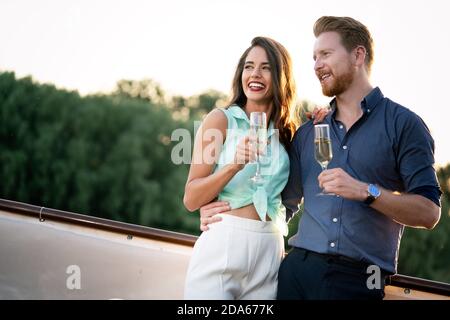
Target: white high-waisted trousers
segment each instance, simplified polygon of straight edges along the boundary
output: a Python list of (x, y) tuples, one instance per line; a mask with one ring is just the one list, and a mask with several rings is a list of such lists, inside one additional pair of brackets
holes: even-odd
[(189, 265), (185, 285), (184, 299), (219, 299), (223, 300), (240, 299), (276, 299), (278, 271), (284, 252), (284, 244), (283, 237), (273, 222), (266, 222), (238, 217), (226, 214), (220, 214), (222, 221), (208, 225), (209, 230), (202, 233), (195, 244)]

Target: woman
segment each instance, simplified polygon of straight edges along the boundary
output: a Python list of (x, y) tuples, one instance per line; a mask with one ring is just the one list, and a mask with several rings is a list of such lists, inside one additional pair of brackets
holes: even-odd
[[(195, 244), (186, 279), (185, 292), (185, 299), (274, 299), (276, 295), (278, 269), (284, 253), (283, 236), (287, 235), (287, 226), (285, 220), (285, 209), (282, 205), (280, 194), (287, 182), (289, 171), (289, 158), (286, 150), (295, 131), (295, 125), (291, 120), (291, 112), (295, 97), (295, 87), (289, 53), (281, 44), (269, 38), (257, 37), (252, 40), (251, 45), (241, 56), (233, 79), (231, 104), (225, 109), (216, 109), (208, 114), (197, 134), (194, 146), (193, 158), (185, 190), (184, 203), (188, 210), (193, 211), (217, 198), (230, 204), (228, 211), (220, 214), (221, 222), (209, 225), (209, 232), (203, 232)], [(263, 183), (257, 187), (251, 180), (257, 166), (249, 163), (254, 157), (255, 151), (252, 147), (248, 136), (250, 112), (266, 112), (268, 127), (267, 157), (271, 157), (263, 167)]]

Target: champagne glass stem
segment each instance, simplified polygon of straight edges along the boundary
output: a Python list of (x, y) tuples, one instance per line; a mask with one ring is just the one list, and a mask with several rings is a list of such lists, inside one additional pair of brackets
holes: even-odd
[(253, 138), (252, 142), (255, 149), (256, 147), (256, 153), (254, 159), (255, 160), (250, 162), (256, 164), (256, 171), (253, 177), (250, 178), (254, 185), (258, 186), (263, 183), (261, 173), (261, 168), (260, 157), (259, 153), (261, 146), (260, 147), (261, 142), (266, 142), (260, 140), (265, 140), (267, 137), (267, 123), (266, 114), (263, 112), (251, 112), (250, 117), (250, 134)]
[(257, 168), (256, 166), (256, 171), (255, 175), (259, 177), (260, 175), (260, 162), (259, 155), (257, 154), (256, 158), (256, 162)]

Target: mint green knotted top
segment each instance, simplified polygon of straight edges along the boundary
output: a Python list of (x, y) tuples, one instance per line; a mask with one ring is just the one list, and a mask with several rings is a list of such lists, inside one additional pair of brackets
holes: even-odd
[[(260, 162), (261, 166), (260, 171), (264, 182), (257, 185), (250, 180), (254, 175), (256, 171), (256, 163), (249, 163), (233, 177), (220, 193), (218, 197), (220, 201), (228, 201), (232, 209), (240, 208), (253, 203), (261, 220), (265, 221), (266, 213), (285, 237), (288, 233), (285, 209), (281, 201), (281, 193), (287, 182), (289, 175), (289, 157), (284, 147), (279, 141), (279, 137), (271, 122), (268, 129), (268, 138), (269, 142), (267, 146), (266, 154), (260, 158)], [(227, 117), (228, 123), (226, 138), (214, 172), (233, 162), (235, 156), (236, 148), (240, 140), (245, 136), (249, 135), (250, 124), (247, 115), (243, 109), (236, 105), (233, 105), (226, 109), (221, 109)]]

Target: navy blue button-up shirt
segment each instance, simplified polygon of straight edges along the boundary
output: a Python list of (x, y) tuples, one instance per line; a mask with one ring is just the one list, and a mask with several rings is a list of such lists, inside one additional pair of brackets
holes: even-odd
[[(323, 122), (330, 125), (330, 131), (333, 153), (333, 157), (327, 168), (341, 168), (354, 178), (363, 182), (377, 184), (384, 188), (401, 192), (421, 194), (439, 204), (440, 191), (434, 168), (434, 142), (427, 127), (420, 117), (406, 108), (384, 97), (379, 88), (374, 88), (361, 102), (363, 116), (347, 131), (344, 125), (335, 119), (335, 100), (331, 101), (332, 111)], [(288, 221), (297, 210), (299, 204), (304, 198), (304, 211), (301, 217), (297, 234), (288, 240), (290, 245), (321, 253), (344, 255), (351, 258), (377, 265), (388, 272), (396, 273), (399, 246), (404, 226), (396, 222), (362, 202), (350, 200), (335, 196), (316, 196), (321, 190), (318, 184), (318, 178), (321, 168), (314, 155), (314, 126), (310, 120), (299, 128), (294, 137), (290, 152), (290, 175), (288, 183), (282, 194), (283, 202), (286, 207)]]

